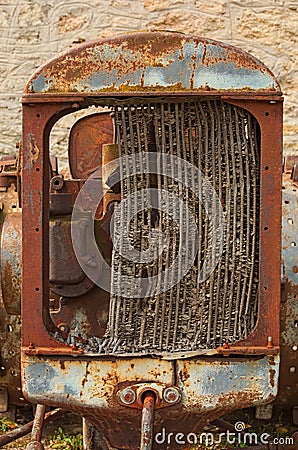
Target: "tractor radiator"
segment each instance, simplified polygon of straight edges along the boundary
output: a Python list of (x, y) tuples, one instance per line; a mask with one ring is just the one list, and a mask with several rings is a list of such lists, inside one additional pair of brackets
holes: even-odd
[[(109, 353), (130, 354), (148, 353), (160, 355), (168, 353), (212, 350), (226, 343), (233, 343), (248, 336), (255, 327), (258, 313), (258, 249), (259, 243), (260, 135), (258, 123), (250, 113), (243, 109), (218, 100), (187, 99), (134, 99), (130, 104), (118, 102), (115, 107), (115, 126), (120, 158), (121, 198), (126, 202), (126, 215), (116, 214), (113, 232), (114, 247), (112, 261), (111, 297), (108, 326), (105, 338), (105, 351)], [(132, 159), (141, 153), (144, 159), (153, 153), (171, 155), (185, 160), (201, 172), (214, 188), (222, 208), (225, 227), (224, 241), (217, 265), (208, 278), (202, 281), (199, 276), (208, 250), (212, 244), (210, 229), (212, 219), (199, 199), (187, 185), (185, 178), (193, 176), (192, 170), (179, 174), (179, 181), (162, 167), (149, 173), (130, 174), (126, 164), (122, 165), (121, 158), (129, 155)], [(162, 286), (149, 287), (138, 294), (138, 283), (132, 282), (126, 286), (125, 296), (120, 295), (123, 274), (134, 280), (158, 276), (168, 268), (168, 276), (173, 278), (172, 288), (162, 292)], [(130, 258), (127, 243), (140, 254), (149, 248), (153, 229), (163, 234), (163, 247), (150, 262)], [(170, 203), (163, 204), (163, 196), (158, 194), (164, 190), (178, 198), (185, 207), (173, 217)], [(193, 255), (194, 262), (190, 270), (180, 278), (179, 262), (186, 254)], [(197, 233), (196, 237), (190, 226), (190, 216), (194, 217)], [(170, 271), (173, 260), (178, 260), (178, 271)], [(132, 194), (137, 192), (138, 206)], [(156, 196), (154, 206), (150, 197)], [(215, 204), (213, 214), (217, 213)]]

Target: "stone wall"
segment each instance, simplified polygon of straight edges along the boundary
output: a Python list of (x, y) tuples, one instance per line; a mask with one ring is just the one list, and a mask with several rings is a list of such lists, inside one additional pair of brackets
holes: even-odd
[[(0, 153), (15, 153), (15, 144), (21, 135), (21, 106), (20, 102), (23, 86), (36, 67), (61, 51), (74, 46), (81, 42), (105, 36), (119, 34), (127, 31), (155, 29), (180, 31), (216, 39), (242, 48), (261, 60), (272, 70), (277, 77), (285, 96), (284, 139), (284, 154), (297, 153), (297, 96), (298, 74), (296, 66), (297, 54), (298, 4), (297, 0), (125, 0), (5, 0), (0, 3), (0, 72), (1, 94), (0, 107), (1, 113), (0, 130), (1, 142)], [(67, 120), (55, 129), (53, 147), (64, 163), (66, 159), (65, 148), (66, 141), (60, 131), (70, 126)]]

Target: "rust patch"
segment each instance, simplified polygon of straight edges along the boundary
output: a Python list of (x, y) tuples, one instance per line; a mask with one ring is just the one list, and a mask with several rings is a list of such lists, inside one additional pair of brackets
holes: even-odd
[(276, 371), (274, 369), (270, 369), (269, 371), (270, 375), (270, 384), (273, 389), (274, 386), (274, 379)]
[(271, 356), (269, 359), (269, 364), (271, 365), (275, 365), (274, 357)]
[[(238, 67), (268, 73), (272, 77), (270, 70), (263, 64), (245, 52), (220, 42), (174, 32), (151, 32), (124, 35), (111, 39), (102, 39), (92, 43), (82, 45), (62, 55), (41, 68), (34, 74), (24, 92), (32, 92), (33, 87), (32, 83), (40, 74), (44, 88), (48, 93), (55, 92), (77, 92), (82, 90), (89, 89), (89, 84), (92, 76), (100, 74), (104, 88), (96, 87), (96, 92), (120, 91), (125, 92), (146, 91), (144, 84), (144, 72), (151, 67), (167, 69), (169, 65), (176, 60), (180, 60), (185, 58), (183, 50), (185, 45), (193, 44), (193, 60), (195, 64), (199, 47), (203, 45), (204, 51), (200, 64), (207, 66), (221, 63), (234, 64)], [(173, 85), (165, 86), (165, 90), (176, 91), (174, 90), (184, 91), (190, 89), (173, 83)], [(117, 82), (120, 86), (114, 86), (106, 81), (117, 72)], [(137, 74), (140, 86), (134, 81), (130, 86), (131, 74)], [(153, 85), (148, 87), (149, 92), (160, 91), (160, 86), (156, 87)], [(204, 90), (201, 87), (195, 91)], [(213, 49), (217, 49), (216, 54)]]
[(38, 158), (40, 153), (40, 151), (36, 143), (36, 140), (33, 134), (31, 132), (28, 136), (27, 147), (28, 152), (31, 163), (35, 162)]
[(62, 359), (59, 361), (61, 369), (64, 370), (65, 370), (65, 363)]
[(179, 373), (179, 377), (182, 383), (185, 383), (190, 377), (189, 371), (188, 370), (186, 366), (184, 366), (183, 369), (181, 369)]
[(78, 179), (82, 178), (85, 179), (89, 177), (95, 170), (98, 170), (98, 176), (101, 176), (102, 150), (103, 144), (108, 144), (114, 142), (114, 137), (113, 122), (110, 113), (99, 113), (90, 115), (79, 120), (75, 123), (71, 130), (69, 140), (69, 164), (73, 178)]

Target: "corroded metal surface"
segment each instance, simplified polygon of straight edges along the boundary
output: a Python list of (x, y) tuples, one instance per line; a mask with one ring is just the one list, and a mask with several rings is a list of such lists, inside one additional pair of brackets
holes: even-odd
[(293, 285), (298, 285), (298, 260), (297, 255), (298, 249), (298, 229), (297, 225), (298, 219), (297, 215), (298, 207), (298, 182), (295, 182), (290, 179), (289, 175), (285, 175), (282, 192), (283, 209), (282, 214), (282, 235), (283, 239), (282, 244), (282, 256), (284, 264), (284, 271), (283, 276)]
[(146, 391), (144, 394), (144, 400), (142, 412), (141, 429), (141, 439), (140, 450), (151, 450), (153, 441), (153, 433), (154, 411), (155, 397), (152, 391)]
[[(270, 204), (270, 208), (262, 208), (260, 213), (262, 242), (260, 250), (261, 259), (260, 264), (260, 284), (261, 288), (260, 295), (263, 299), (260, 304), (258, 333), (254, 333), (254, 346), (266, 347), (269, 335), (273, 338), (273, 345), (276, 346), (279, 341), (278, 334), (278, 306), (279, 300), (276, 295), (279, 288), (279, 248), (278, 244), (280, 236), (279, 176), (281, 155), (280, 150), (280, 139), (270, 132), (273, 117), (275, 121), (275, 129), (277, 133), (281, 124), (281, 103), (268, 104), (264, 101), (237, 101), (232, 102), (247, 108), (258, 118), (264, 131), (261, 143), (261, 174), (262, 178), (260, 200), (262, 204)], [(40, 216), (40, 211), (38, 207), (38, 220), (28, 200), (34, 198), (34, 204), (38, 206), (40, 202), (40, 193), (45, 189), (44, 180), (40, 175), (39, 162), (37, 175), (33, 180), (28, 171), (28, 187), (26, 184), (27, 198), (24, 213), (27, 216), (23, 226), (28, 238), (31, 233), (31, 239), (36, 240), (39, 236), (43, 227), (46, 229), (47, 225)], [(41, 295), (41, 289), (33, 289), (33, 277), (40, 278), (40, 265), (36, 258), (39, 247), (37, 243), (33, 249), (28, 240), (23, 242), (27, 249), (26, 253), (24, 257), (29, 259), (30, 263), (28, 267), (32, 268), (36, 264), (36, 270), (30, 270), (28, 274), (28, 288), (36, 297)], [(34, 337), (34, 330), (41, 319), (37, 319), (33, 330), (29, 327), (31, 338), (28, 343), (33, 342), (36, 346), (43, 334), (43, 339), (47, 340), (44, 327), (39, 327), (39, 331)], [(49, 109), (49, 105), (36, 105), (36, 111), (44, 110), (45, 114), (44, 121), (51, 110), (56, 108), (53, 103)], [(28, 228), (30, 222), (35, 222), (39, 226)], [(273, 249), (270, 243), (273, 239), (277, 244)], [(47, 202), (44, 202), (43, 209), (46, 215)], [(28, 107), (29, 112), (33, 113), (33, 106)], [(45, 275), (43, 283), (47, 283), (48, 279)], [(46, 253), (44, 252), (39, 255), (43, 255), (46, 261)], [(24, 277), (24, 285), (26, 288), (26, 277)], [(62, 344), (56, 341), (56, 346)], [(33, 251), (34, 257), (29, 256)], [(24, 155), (26, 162), (28, 155)], [(38, 345), (43, 348), (47, 345)], [(31, 321), (31, 308), (29, 315)], [(27, 176), (26, 170), (23, 176)], [(45, 239), (42, 245), (46, 245)]]
[(21, 390), (20, 357), (21, 331), (20, 300), (21, 292), (21, 264), (20, 260), (21, 248), (21, 214), (18, 207), (18, 193), (13, 189), (10, 188), (0, 193), (1, 210), (0, 214), (1, 246), (1, 273), (0, 308), (0, 346), (1, 350), (0, 369), (0, 386), (8, 395), (7, 407), (10, 408), (14, 405), (23, 405), (26, 403)]
[(57, 94), (114, 92), (131, 93), (175, 91), (180, 92), (192, 91), (199, 92), (211, 90), (226, 91), (279, 91), (278, 85), (272, 74), (266, 66), (250, 55), (234, 47), (219, 42), (178, 33), (164, 32), (152, 32), (150, 33), (141, 33), (100, 40), (91, 44), (85, 44), (70, 51), (46, 64), (36, 71), (25, 88), (25, 93), (44, 93)]
[[(66, 297), (77, 297), (86, 293), (94, 287), (93, 283), (86, 277), (75, 256), (72, 245), (70, 227), (71, 227), (70, 216), (66, 216), (62, 218), (56, 218), (50, 221), (49, 240), (49, 254), (50, 258), (49, 265), (49, 278), (51, 290), (57, 294)], [(62, 194), (53, 194), (58, 197)]]
[(169, 432), (179, 432), (186, 433), (198, 431), (208, 422), (227, 412), (272, 401), (277, 392), (278, 372), (278, 357), (227, 359), (196, 359), (185, 361), (170, 362), (148, 358), (139, 358), (108, 360), (55, 358), (23, 356), (23, 378), (26, 395), (35, 402), (42, 401), (46, 404), (59, 406), (81, 414), (102, 430), (112, 445), (118, 448), (135, 448), (140, 438), (140, 427), (135, 425), (140, 422), (140, 409), (124, 407), (117, 398), (117, 390), (137, 383), (144, 384), (144, 390), (150, 390), (150, 384), (163, 383), (169, 386), (177, 385), (182, 392), (181, 401), (172, 406), (157, 408), (155, 412), (154, 433), (159, 433), (164, 427)]
[(294, 164), (287, 167), (288, 162), (286, 160), (284, 179), (282, 193), (283, 208), (282, 231), (282, 256), (283, 268), (282, 291), (281, 318), (281, 358), (279, 388), (279, 394), (276, 403), (284, 408), (289, 408), (298, 405), (298, 300), (298, 229), (297, 225), (298, 221), (298, 183), (291, 180), (291, 174)]
[(113, 143), (114, 139), (113, 121), (109, 113), (104, 112), (102, 113), (90, 115), (79, 120), (75, 123), (70, 132), (69, 143), (69, 162), (71, 173), (73, 178), (84, 179), (88, 178), (96, 169), (101, 168), (102, 162), (102, 145)]
[(277, 393), (279, 370), (279, 357), (268, 356), (263, 358), (252, 359), (214, 360), (210, 362), (206, 359), (201, 360), (177, 361), (178, 386), (184, 394), (184, 400), (187, 408), (198, 410), (201, 408), (210, 411), (218, 409), (225, 411), (268, 403), (274, 399)]
[(21, 281), (22, 277), (21, 252), (22, 247), (21, 244), (22, 239), (21, 232), (22, 223), (21, 212), (10, 213), (6, 215), (2, 228), (0, 253), (1, 257), (1, 284), (3, 299), (7, 312), (10, 314), (16, 315), (21, 313)]

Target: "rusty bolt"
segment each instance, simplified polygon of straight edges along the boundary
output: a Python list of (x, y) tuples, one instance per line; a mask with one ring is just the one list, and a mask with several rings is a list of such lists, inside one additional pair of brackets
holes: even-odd
[(28, 348), (31, 349), (35, 349), (35, 347), (34, 343), (29, 343), (29, 344)]
[(270, 336), (268, 336), (267, 348), (273, 348), (273, 338)]
[(173, 404), (178, 402), (179, 400), (180, 402), (181, 396), (180, 391), (175, 387), (168, 387), (164, 390), (163, 394), (164, 400), (168, 403)]
[(134, 390), (131, 388), (125, 388), (124, 390), (120, 392), (120, 398), (121, 402), (127, 405), (130, 405), (135, 402), (136, 398), (136, 394)]

